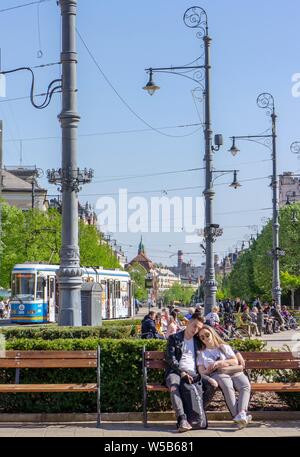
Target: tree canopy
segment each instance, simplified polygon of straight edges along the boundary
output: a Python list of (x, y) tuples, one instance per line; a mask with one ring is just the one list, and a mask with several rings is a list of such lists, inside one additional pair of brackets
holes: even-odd
[[(56, 209), (50, 209), (46, 212), (42, 212), (35, 209), (24, 212), (17, 208), (6, 204), (2, 204), (2, 228), (0, 252), (0, 285), (5, 288), (9, 288), (12, 268), (17, 263), (40, 261), (55, 264), (59, 264), (60, 260), (59, 254), (61, 246), (61, 215)], [(86, 225), (81, 220), (79, 223), (79, 242), (82, 266), (101, 266), (112, 269), (120, 267), (117, 259), (108, 245), (103, 241), (100, 233), (95, 226)]]
[[(232, 296), (239, 296), (247, 300), (251, 300), (258, 295), (265, 299), (271, 298), (273, 268), (272, 251), (272, 221), (270, 220), (263, 229), (257, 239), (253, 243), (250, 248), (241, 253), (232, 271), (226, 280), (226, 284)], [(294, 204), (285, 206), (280, 209), (280, 248), (285, 251), (285, 255), (280, 258), (280, 270), (286, 274), (281, 276), (283, 290), (289, 290), (288, 281), (292, 278), (298, 286), (296, 288), (300, 287), (298, 280), (300, 276), (300, 202)]]
[(194, 293), (194, 289), (191, 287), (185, 287), (178, 283), (174, 283), (171, 288), (164, 292), (163, 297), (165, 303), (171, 303), (175, 301), (182, 302), (182, 303), (187, 305), (191, 303), (192, 297)]

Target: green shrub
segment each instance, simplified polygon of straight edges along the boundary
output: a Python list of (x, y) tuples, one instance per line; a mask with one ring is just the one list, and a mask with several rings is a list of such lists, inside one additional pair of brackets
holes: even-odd
[(95, 327), (90, 327), (86, 326), (82, 327), (60, 327), (56, 326), (46, 327), (10, 327), (1, 329), (1, 333), (4, 334), (6, 340), (22, 338), (31, 339), (42, 339), (46, 340), (67, 339), (80, 338), (78, 339), (93, 338), (109, 338), (120, 339), (129, 337), (134, 335), (132, 325), (126, 325), (120, 326)]
[(140, 325), (141, 323), (141, 319), (125, 319), (121, 320), (103, 320), (102, 322), (102, 326), (105, 327), (117, 327), (121, 326)]
[[(145, 344), (147, 350), (156, 350), (165, 351), (167, 341), (151, 339), (147, 340), (135, 339), (99, 339), (94, 337), (84, 338), (48, 339), (30, 337), (32, 338), (12, 338), (7, 341), (6, 350), (95, 350), (100, 343), (101, 349), (101, 408), (103, 412), (115, 412), (142, 411), (142, 349)], [(0, 412), (92, 412), (96, 409), (96, 397), (94, 393), (35, 393), (25, 394), (19, 393), (17, 394), (1, 394), (0, 399)], [(21, 369), (20, 376), (20, 383), (73, 383), (96, 382), (96, 369), (80, 369)], [(148, 409), (154, 411), (171, 409), (169, 394), (158, 392), (149, 393), (148, 402)], [(241, 350), (259, 350), (256, 340), (244, 341), (246, 342), (235, 341), (231, 342), (233, 347), (237, 347)], [(0, 383), (14, 382), (15, 369), (0, 369)], [(149, 381), (162, 382), (163, 378), (163, 370), (149, 370)]]

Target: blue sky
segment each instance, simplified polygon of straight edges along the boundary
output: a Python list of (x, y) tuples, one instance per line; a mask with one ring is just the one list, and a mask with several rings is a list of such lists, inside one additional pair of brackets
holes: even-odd
[[(300, 99), (292, 96), (292, 75), (300, 72), (300, 41), (298, 36), (299, 6), (297, 0), (288, 0), (283, 4), (277, 0), (209, 0), (197, 3), (207, 11), (211, 38), (212, 78), (212, 117), (214, 133), (223, 133), (225, 146), (215, 153), (214, 164), (217, 169), (240, 169), (239, 180), (262, 178), (255, 181), (245, 181), (240, 189), (235, 191), (222, 184), (230, 181), (231, 176), (221, 178), (217, 181), (213, 220), (224, 228), (224, 233), (216, 245), (216, 251), (221, 256), (251, 232), (250, 225), (263, 226), (262, 218), (270, 216), (271, 196), (268, 177), (271, 173), (270, 153), (266, 148), (247, 142), (240, 143), (241, 154), (234, 158), (229, 154), (230, 136), (262, 133), (269, 127), (269, 120), (264, 111), (255, 106), (257, 95), (262, 92), (271, 92), (275, 99), (278, 118), (278, 172), (300, 170), (300, 162), (289, 150), (290, 143), (300, 138), (299, 120), (300, 110)], [(199, 123), (199, 119), (191, 93), (194, 83), (174, 75), (155, 75), (155, 81), (162, 89), (151, 98), (141, 88), (148, 82), (144, 68), (188, 64), (200, 55), (202, 42), (196, 38), (194, 30), (186, 27), (182, 20), (184, 11), (195, 4), (182, 0), (152, 0), (151, 6), (144, 0), (117, 1), (79, 0), (77, 27), (105, 75), (121, 96), (140, 117), (155, 128)], [(168, 196), (199, 196), (204, 182), (203, 171), (110, 181), (111, 177), (146, 174), (203, 167), (203, 134), (195, 127), (161, 130), (173, 137), (160, 134), (152, 129), (141, 132), (115, 133), (123, 131), (148, 129), (120, 100), (92, 61), (82, 43), (78, 39), (78, 108), (80, 114), (78, 160), (80, 166), (95, 169), (95, 177), (93, 183), (84, 187), (79, 200), (96, 204), (98, 194), (117, 193), (120, 187), (149, 198), (151, 194), (142, 194), (146, 190), (196, 187), (186, 191), (168, 192)], [(7, 98), (0, 100), (0, 115), (4, 123), (4, 165), (20, 164), (20, 143), (17, 139), (22, 139), (22, 165), (35, 165), (43, 170), (61, 167), (60, 130), (57, 118), (60, 108), (60, 96), (56, 94), (47, 110), (35, 110), (28, 100), (10, 101), (6, 100), (29, 95), (30, 79), (26, 72), (7, 76)], [(49, 0), (39, 6), (39, 25), (37, 5), (0, 13), (0, 43), (2, 54), (2, 70), (26, 65), (31, 66), (58, 61), (60, 44), (60, 13), (55, 1)], [(185, 233), (143, 233), (144, 242), (149, 256), (155, 261), (171, 265), (177, 259), (173, 254), (180, 248), (186, 253), (185, 260), (192, 259), (197, 264), (203, 260), (198, 244), (185, 244)], [(59, 76), (59, 66), (36, 69), (36, 93), (44, 92), (49, 82)], [(114, 236), (131, 259), (135, 253), (141, 233), (115, 233)], [(0, 0), (0, 10), (28, 2), (24, 0)], [(57, 194), (56, 186), (49, 186), (43, 178), (41, 183), (48, 187), (50, 194)], [(42, 58), (36, 57), (39, 50), (43, 52)], [(153, 196), (161, 196), (162, 192), (154, 192)], [(199, 255), (188, 254), (199, 251)]]

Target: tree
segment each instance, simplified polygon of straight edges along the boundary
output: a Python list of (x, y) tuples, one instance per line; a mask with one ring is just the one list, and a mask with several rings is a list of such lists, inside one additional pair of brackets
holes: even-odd
[[(5, 202), (2, 206), (2, 235), (0, 251), (0, 286), (7, 288), (10, 286), (11, 272), (15, 264), (28, 261), (33, 262), (42, 262), (55, 264), (59, 264), (60, 260), (61, 236), (61, 215), (57, 210), (53, 209), (44, 212), (34, 209), (24, 212), (18, 208), (9, 206)], [(111, 249), (102, 239), (101, 235), (95, 226), (86, 225), (80, 220), (79, 227), (79, 238), (81, 261), (81, 266), (100, 266), (111, 269), (120, 268), (118, 261)]]
[[(272, 221), (269, 221), (263, 229), (258, 238), (248, 249), (241, 254), (232, 271), (228, 278), (228, 284), (232, 295), (237, 295), (249, 300), (258, 295), (265, 299), (270, 299), (272, 288), (273, 269), (272, 248)], [(300, 252), (299, 248), (300, 242), (300, 202), (295, 204), (286, 206), (280, 209), (280, 248), (285, 251), (285, 256), (280, 258), (280, 269), (287, 272), (291, 275), (298, 276), (300, 272)]]
[(147, 299), (147, 291), (145, 287), (145, 277), (147, 272), (146, 271), (139, 263), (133, 263), (135, 264), (129, 266), (127, 270), (128, 270), (129, 273), (131, 278), (134, 282), (134, 294), (136, 298), (140, 301)]
[(171, 288), (164, 292), (163, 297), (165, 303), (170, 303), (176, 301), (180, 302), (187, 305), (191, 302), (194, 291), (192, 287), (185, 287), (178, 283), (174, 283)]
[(283, 290), (287, 290), (291, 292), (291, 306), (293, 310), (295, 306), (294, 294), (296, 289), (300, 288), (300, 276), (293, 275), (287, 272), (288, 271), (283, 271), (280, 276), (281, 278), (281, 286)]

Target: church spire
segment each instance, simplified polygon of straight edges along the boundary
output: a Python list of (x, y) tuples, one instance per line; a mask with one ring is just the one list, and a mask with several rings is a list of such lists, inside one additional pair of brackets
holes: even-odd
[(138, 254), (142, 254), (141, 253), (145, 254), (145, 250), (144, 245), (142, 239), (142, 235), (141, 238), (138, 249)]

